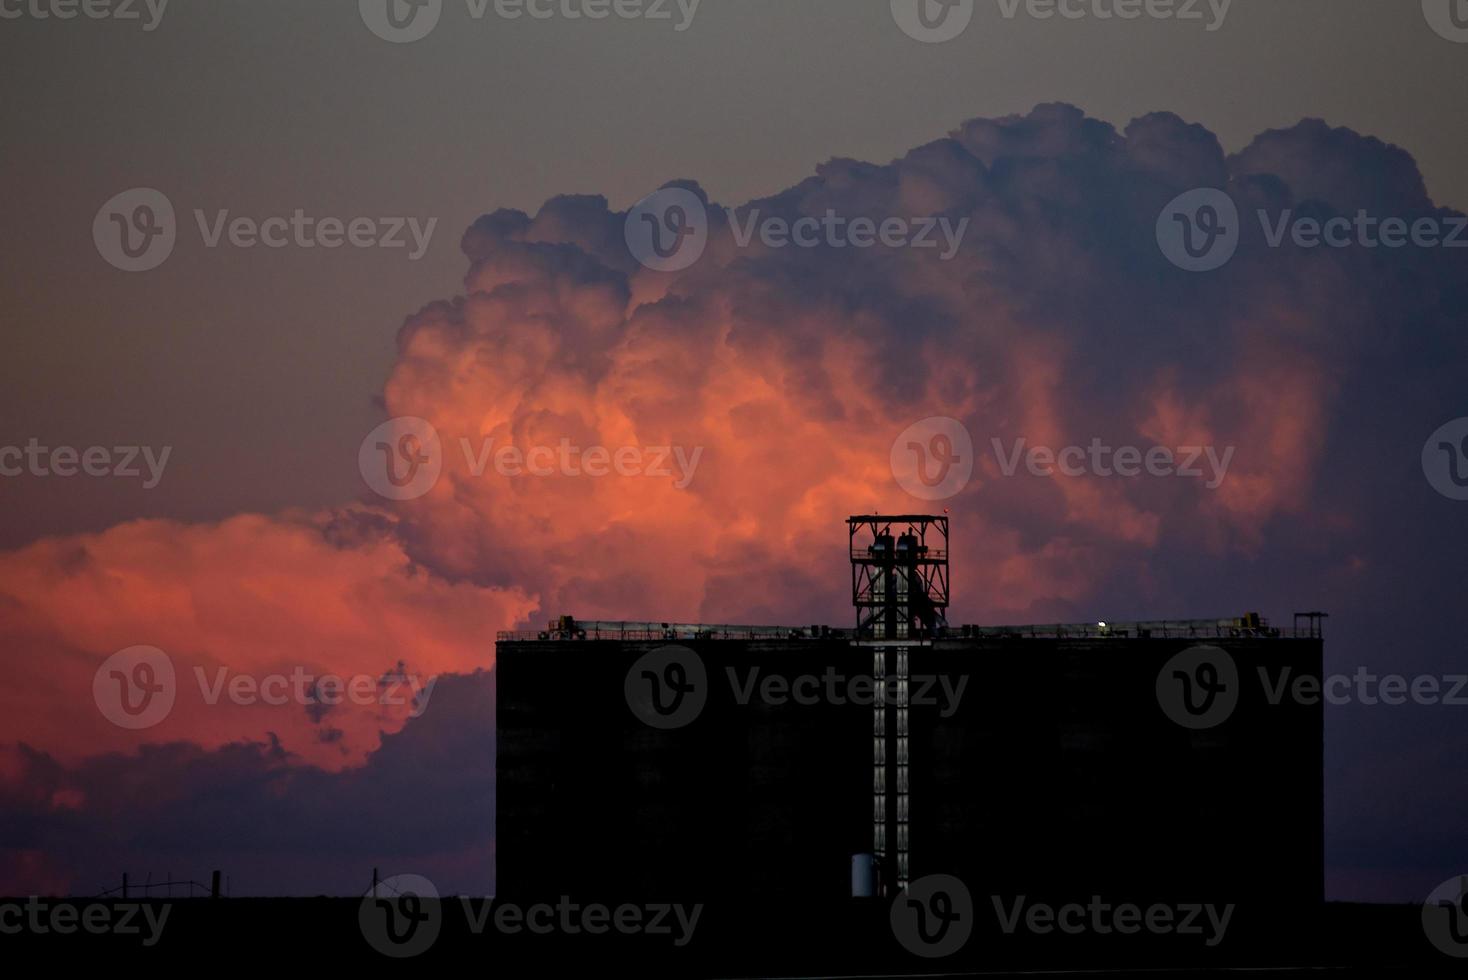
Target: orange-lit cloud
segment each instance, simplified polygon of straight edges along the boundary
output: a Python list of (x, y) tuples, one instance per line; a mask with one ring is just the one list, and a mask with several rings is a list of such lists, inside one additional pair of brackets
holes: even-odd
[[(358, 764), (379, 744), (381, 732), (398, 731), (412, 713), (432, 710), (430, 681), (443, 673), (468, 673), (492, 665), (494, 630), (525, 614), (530, 604), (522, 592), (445, 583), (413, 567), (385, 525), (360, 512), (327, 518), (242, 516), (211, 526), (152, 521), (123, 524), (100, 534), (43, 541), (0, 557), (0, 634), (5, 635), (12, 682), (0, 694), (0, 743), (26, 743), (67, 761), (153, 742), (187, 741), (205, 748), (274, 736), (287, 753), (327, 769)], [(129, 731), (112, 724), (94, 702), (93, 677), (109, 655), (141, 644), (164, 650), (174, 666), (176, 701), (166, 719), (144, 731)], [(320, 687), (326, 677), (362, 678), (356, 692)], [(73, 790), (58, 790), (52, 802), (72, 807), (82, 802)], [(370, 681), (389, 678), (373, 692)]]
[[(1257, 555), (1271, 520), (1305, 513), (1354, 349), (1368, 342), (1348, 257), (1246, 254), (1210, 278), (1178, 272), (1159, 255), (1151, 234), (1158, 208), (1182, 187), (1225, 183), (1246, 204), (1288, 200), (1289, 188), (1260, 176), (1267, 165), (1308, 180), (1290, 161), (1333, 153), (1335, 178), (1321, 193), (1361, 196), (1377, 185), (1351, 168), (1391, 170), (1409, 205), (1422, 202), (1398, 152), (1307, 123), (1227, 160), (1213, 135), (1165, 114), (1141, 118), (1121, 134), (1067, 106), (1042, 106), (1027, 117), (976, 121), (885, 166), (833, 159), (797, 187), (738, 209), (731, 223), (762, 217), (941, 217), (968, 230), (951, 262), (932, 249), (741, 246), (728, 217), (712, 203), (708, 252), (689, 269), (672, 275), (640, 267), (623, 242), (624, 215), (594, 196), (553, 198), (533, 217), (508, 210), (483, 217), (465, 233), (465, 295), (428, 306), (406, 323), (382, 398), (389, 415), (426, 418), (441, 435), (443, 476), (425, 497), (317, 518), (244, 516), (213, 526), (146, 521), (0, 555), (0, 624), (26, 682), (7, 688), (4, 741), (24, 741), (65, 757), (175, 737), (208, 747), (275, 734), (286, 751), (323, 766), (359, 764), (384, 732), (402, 727), (406, 708), (213, 705), (184, 696), (163, 726), (125, 733), (89, 710), (89, 683), (102, 657), (144, 643), (177, 660), (185, 694), (235, 674), (389, 675), (400, 661), (419, 680), (489, 664), (494, 630), (568, 613), (584, 618), (841, 621), (846, 609), (841, 519), (854, 512), (952, 509), (958, 619), (1061, 618), (1168, 548), (1210, 556)], [(1232, 455), (1223, 482), (1006, 473), (1000, 453), (1022, 440), (1026, 446), (1207, 446)], [(914, 422), (937, 415), (960, 419), (974, 438), (974, 479), (951, 501), (916, 500), (897, 485), (888, 458), (895, 437)], [(1146, 585), (1157, 614), (1196, 614)], [(1341, 507), (1327, 517), (1335, 534), (1352, 519)], [(519, 454), (512, 474), (496, 464), (507, 448)]]

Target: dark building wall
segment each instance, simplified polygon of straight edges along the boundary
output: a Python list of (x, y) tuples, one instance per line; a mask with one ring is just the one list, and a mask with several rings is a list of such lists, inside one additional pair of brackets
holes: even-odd
[(1189, 730), (1165, 716), (1155, 688), (1160, 669), (1192, 642), (1160, 639), (1054, 640), (1029, 639), (939, 644), (913, 653), (913, 673), (967, 675), (972, 678), (955, 714), (945, 720), (936, 711), (913, 709), (912, 865), (914, 875), (953, 873), (983, 895), (1050, 895), (1069, 900), (1099, 894), (1113, 900), (1320, 902), (1323, 898), (1322, 709), (1287, 697), (1271, 705), (1259, 668), (1270, 678), (1321, 677), (1321, 642), (1276, 638), (1208, 640), (1231, 656), (1238, 670), (1240, 701), (1225, 721), (1205, 730)]
[(767, 894), (795, 887), (835, 901), (849, 894), (850, 854), (869, 848), (871, 708), (852, 705), (774, 706), (757, 697), (741, 706), (726, 672), (733, 668), (741, 685), (753, 669), (764, 677), (858, 670), (863, 656), (841, 644), (710, 641), (681, 644), (701, 656), (709, 679), (710, 695), (700, 715), (685, 727), (666, 731), (651, 728), (633, 714), (624, 697), (625, 675), (640, 655), (666, 644), (589, 641), (556, 643), (501, 643), (498, 650), (497, 893), (506, 897), (568, 894), (576, 899), (614, 901), (658, 900), (705, 901), (718, 896)]
[[(1319, 640), (1229, 639), (1205, 641), (1228, 651), (1238, 666), (1242, 696), (1231, 717), (1215, 728), (1195, 732), (1171, 722), (1159, 706), (1155, 679), (1168, 658), (1193, 644), (1183, 639), (987, 639), (945, 641), (911, 652), (911, 673), (968, 679), (955, 713), (945, 719), (937, 706), (912, 708), (912, 858), (914, 875), (956, 873), (978, 894), (1075, 895), (1184, 901), (1319, 900), (1323, 888), (1321, 706), (1268, 701), (1256, 668), (1320, 677)], [(628, 669), (658, 642), (501, 642), (498, 652), (497, 893), (510, 899), (565, 895), (584, 901), (700, 901), (781, 893), (836, 903), (849, 895), (850, 856), (872, 847), (872, 708), (867, 704), (738, 703), (727, 671), (767, 676), (871, 675), (871, 651), (837, 640), (717, 641), (679, 643), (700, 655), (710, 691), (703, 712), (684, 728), (656, 731), (634, 715), (623, 696)]]

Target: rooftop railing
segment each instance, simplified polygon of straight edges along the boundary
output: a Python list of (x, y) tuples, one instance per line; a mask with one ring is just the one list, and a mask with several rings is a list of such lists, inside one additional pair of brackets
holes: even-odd
[[(1244, 618), (1211, 620), (1180, 620), (984, 626), (974, 625), (949, 625), (927, 639), (1090, 639), (1161, 638), (1203, 639), (1276, 638), (1320, 638), (1319, 628), (1285, 629), (1271, 626), (1265, 619)], [(628, 641), (725, 640), (874, 639), (870, 636), (859, 636), (855, 629), (824, 626), (766, 626), (590, 621), (573, 621), (539, 630), (501, 631), (495, 636), (498, 642), (517, 642), (599, 640)]]

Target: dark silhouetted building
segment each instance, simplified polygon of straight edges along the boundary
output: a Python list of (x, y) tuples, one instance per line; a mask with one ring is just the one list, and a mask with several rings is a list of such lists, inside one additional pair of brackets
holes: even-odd
[(1285, 632), (1252, 615), (1224, 620), (1008, 627), (948, 626), (946, 547), (915, 530), (902, 556), (901, 540), (921, 518), (853, 518), (854, 597), (859, 611), (856, 629), (579, 622), (566, 616), (537, 633), (502, 634), (498, 643), (497, 894), (511, 900), (567, 895), (582, 901), (727, 901), (795, 894), (810, 902), (839, 904), (861, 893), (887, 894), (926, 874), (955, 874), (976, 894), (1316, 905), (1323, 900), (1322, 707), (1287, 692), (1301, 678), (1321, 678), (1323, 649), (1318, 617)]

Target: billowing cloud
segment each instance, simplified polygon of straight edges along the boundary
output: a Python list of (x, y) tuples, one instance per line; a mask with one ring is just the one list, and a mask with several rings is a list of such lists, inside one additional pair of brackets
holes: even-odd
[[(1121, 132), (1068, 106), (1042, 106), (1027, 117), (973, 121), (885, 166), (833, 159), (797, 187), (727, 212), (710, 203), (709, 249), (695, 265), (674, 275), (640, 268), (622, 240), (624, 216), (598, 197), (555, 198), (534, 216), (502, 210), (475, 223), (463, 240), (471, 265), (463, 298), (429, 307), (406, 323), (384, 399), (391, 414), (428, 418), (445, 439), (445, 477), (432, 493), (401, 508), (410, 554), (451, 579), (529, 588), (545, 615), (725, 619), (758, 615), (801, 620), (842, 610), (839, 521), (850, 512), (923, 507), (894, 483), (887, 456), (896, 434), (924, 417), (953, 416), (975, 437), (977, 478), (952, 501), (970, 617), (1050, 616), (1088, 603), (1101, 583), (1172, 548), (1209, 556), (1260, 555), (1272, 525), (1314, 521), (1337, 489), (1317, 481), (1339, 433), (1333, 419), (1358, 401), (1362, 368), (1391, 371), (1401, 356), (1381, 360), (1380, 307), (1414, 319), (1418, 347), (1463, 348), (1440, 304), (1455, 287), (1435, 256), (1267, 248), (1254, 224), (1256, 210), (1420, 215), (1429, 206), (1405, 152), (1310, 120), (1227, 158), (1214, 135), (1165, 113), (1143, 117)], [(1020, 439), (1026, 446), (1211, 447), (1220, 461), (1201, 480), (1007, 476), (1003, 461)], [(1248, 227), (1237, 259), (1212, 275), (1191, 274), (1170, 266), (1156, 245), (1155, 223), (1165, 204), (1183, 191), (1208, 185), (1229, 191)], [(758, 236), (741, 246), (751, 222), (831, 216), (938, 221), (966, 230), (956, 255), (912, 247), (771, 247)], [(561, 448), (640, 449), (677, 446), (699, 466), (661, 478), (501, 475), (491, 453)]]
[[(25, 743), (67, 764), (103, 752), (126, 752), (148, 743), (185, 742), (203, 749), (270, 738), (292, 757), (331, 770), (361, 764), (386, 732), (398, 731), (410, 716), (433, 710), (434, 678), (492, 665), (494, 630), (525, 614), (530, 604), (521, 592), (447, 583), (414, 566), (391, 533), (391, 521), (359, 511), (321, 517), (237, 517), (213, 526), (151, 521), (120, 525), (100, 534), (48, 540), (0, 557), (0, 635), (5, 636), (10, 678), (0, 694), (0, 743)], [(140, 645), (162, 650), (172, 667), (171, 681), (156, 671), (153, 684), (171, 683), (173, 708), (155, 725), (137, 731), (116, 725), (95, 697), (94, 678), (109, 656)], [(103, 697), (114, 693), (104, 678)]]

